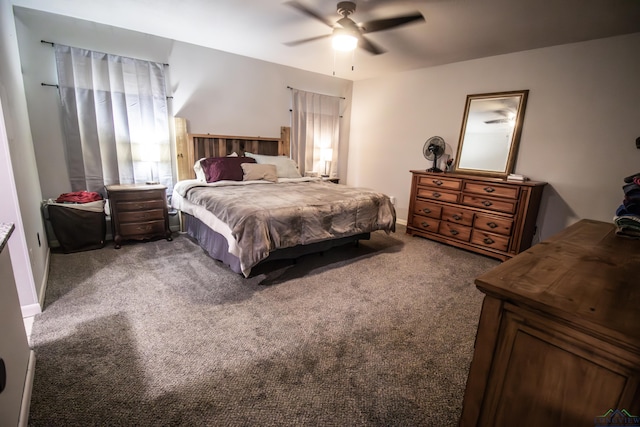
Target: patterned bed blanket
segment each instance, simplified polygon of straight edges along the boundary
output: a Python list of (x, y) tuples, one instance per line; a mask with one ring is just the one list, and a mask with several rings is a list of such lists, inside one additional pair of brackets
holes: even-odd
[(267, 257), (269, 253), (277, 249), (309, 244), (329, 239), (335, 239), (378, 230), (383, 230), (388, 233), (395, 231), (396, 212), (388, 196), (371, 190), (319, 181), (297, 181), (280, 183), (259, 183), (247, 185), (195, 186), (184, 190), (184, 195), (191, 203), (203, 206), (219, 219), (228, 225), (240, 251), (239, 258), (243, 273)]

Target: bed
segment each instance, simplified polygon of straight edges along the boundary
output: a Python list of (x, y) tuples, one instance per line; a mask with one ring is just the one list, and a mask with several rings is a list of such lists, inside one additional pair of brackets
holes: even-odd
[(376, 191), (331, 183), (320, 178), (300, 176), (295, 163), (288, 156), (288, 143), (280, 138), (235, 137), (210, 135), (189, 135), (189, 162), (194, 159), (192, 176), (176, 183), (171, 200), (171, 206), (181, 212), (183, 230), (214, 258), (229, 266), (231, 270), (248, 277), (257, 265), (276, 259), (293, 258), (368, 238), (372, 232), (380, 230), (390, 233), (395, 231), (396, 212), (388, 196)]

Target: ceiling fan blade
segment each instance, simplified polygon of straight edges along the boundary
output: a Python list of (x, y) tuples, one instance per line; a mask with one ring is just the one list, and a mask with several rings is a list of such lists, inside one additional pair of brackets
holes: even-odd
[(368, 33), (380, 31), (398, 27), (414, 22), (419, 21), (425, 21), (425, 19), (421, 13), (417, 12), (414, 14), (370, 21), (365, 23), (361, 25), (363, 33)]
[(328, 20), (315, 11), (302, 4), (297, 1), (291, 0), (293, 1), (288, 1), (284, 3), (308, 16), (312, 17), (318, 20), (328, 26), (333, 28), (333, 23)]
[(312, 37), (284, 43), (287, 46), (296, 46), (305, 43), (330, 37), (332, 35), (330, 34), (327, 34), (323, 35)]
[(386, 52), (385, 50), (370, 41), (363, 36), (359, 37), (358, 47), (359, 47), (375, 55), (381, 54)]

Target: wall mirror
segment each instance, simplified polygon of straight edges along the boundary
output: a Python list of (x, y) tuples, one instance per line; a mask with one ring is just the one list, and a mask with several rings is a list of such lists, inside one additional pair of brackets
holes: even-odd
[(499, 177), (505, 177), (512, 173), (516, 158), (528, 94), (527, 90), (505, 92), (468, 95), (466, 101), (457, 153), (454, 167), (457, 172), (476, 174)]

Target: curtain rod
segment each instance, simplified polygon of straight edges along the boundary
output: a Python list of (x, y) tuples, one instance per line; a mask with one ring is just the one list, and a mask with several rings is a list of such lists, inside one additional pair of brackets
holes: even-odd
[[(52, 47), (55, 46), (55, 43), (44, 40), (41, 40), (41, 43), (46, 44), (48, 44), (52, 46)], [(167, 63), (162, 63), (163, 66), (169, 66), (169, 64)]]
[[(53, 84), (41, 83), (41, 86), (54, 87), (59, 88), (59, 85), (55, 84)], [(166, 96), (167, 99), (173, 99), (173, 96)]]
[[(320, 94), (321, 95), (334, 97), (339, 98), (345, 100), (347, 99), (344, 97), (336, 96), (332, 95), (328, 95)], [(287, 86), (287, 89), (294, 90), (292, 89), (299, 90), (301, 89), (297, 89), (290, 86)]]

